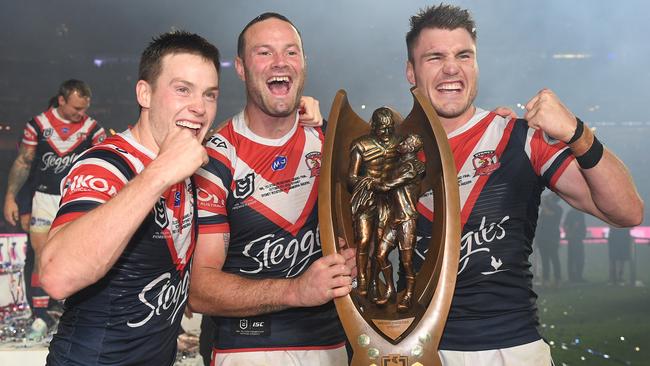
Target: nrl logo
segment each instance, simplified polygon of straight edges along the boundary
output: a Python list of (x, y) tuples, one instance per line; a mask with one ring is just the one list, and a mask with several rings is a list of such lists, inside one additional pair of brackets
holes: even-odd
[(44, 138), (48, 139), (48, 138), (52, 136), (53, 132), (53, 129), (51, 128), (46, 128), (43, 133)]
[(245, 199), (251, 195), (254, 191), (254, 177), (255, 177), (254, 173), (249, 173), (243, 178), (236, 181), (235, 188), (234, 197), (240, 199)]
[(154, 219), (157, 224), (163, 229), (167, 227), (169, 223), (166, 212), (165, 198), (160, 198), (158, 202), (155, 204), (154, 209)]
[(475, 176), (484, 176), (489, 175), (500, 167), (500, 163), (496, 154), (494, 150), (490, 150), (484, 151), (474, 154), (472, 162), (475, 169)]

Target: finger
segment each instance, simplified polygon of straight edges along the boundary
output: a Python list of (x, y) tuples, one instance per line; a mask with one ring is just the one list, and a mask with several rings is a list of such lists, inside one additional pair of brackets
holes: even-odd
[(347, 276), (339, 276), (334, 278), (332, 282), (332, 286), (330, 287), (335, 288), (345, 286), (351, 286), (352, 282), (352, 278), (353, 277), (345, 275)]
[(536, 116), (538, 115), (539, 109), (537, 108), (532, 108), (525, 113), (524, 118), (525, 119), (528, 121), (530, 127), (532, 123), (534, 125), (538, 125), (538, 124), (536, 120)]
[(300, 117), (301, 120), (306, 118), (309, 117), (310, 117), (307, 113), (308, 108), (307, 110), (306, 106), (307, 102), (307, 97), (301, 97), (300, 99), (299, 106), (299, 110), (298, 110)]
[(351, 270), (348, 266), (344, 264), (339, 264), (341, 265), (337, 265), (330, 267), (333, 268), (333, 277), (344, 276), (348, 276), (348, 278), (351, 274)]
[(515, 119), (518, 117), (516, 113), (511, 109), (506, 107), (497, 107), (494, 112), (498, 115), (505, 118), (505, 117), (509, 117), (513, 119)]
[(541, 96), (540, 93), (539, 93), (534, 96), (526, 103), (525, 107), (527, 110), (531, 110), (538, 102)]
[(346, 248), (348, 249), (344, 249), (340, 254), (344, 257), (346, 261), (349, 259), (354, 258), (356, 254), (356, 250), (352, 248)]
[(347, 286), (343, 286), (335, 288), (329, 291), (329, 293), (332, 296), (328, 298), (337, 298), (342, 297), (348, 295), (351, 291), (353, 286), (349, 285)]
[(345, 260), (343, 256), (337, 253), (335, 253), (322, 257), (314, 263), (319, 262), (328, 267), (330, 267), (337, 264), (341, 264), (345, 263)]

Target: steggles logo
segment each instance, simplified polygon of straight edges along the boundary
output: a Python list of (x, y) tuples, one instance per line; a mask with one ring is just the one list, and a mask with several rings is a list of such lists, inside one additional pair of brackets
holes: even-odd
[(273, 266), (285, 266), (286, 278), (290, 278), (298, 275), (303, 272), (312, 257), (319, 254), (322, 250), (320, 244), (319, 233), (317, 229), (315, 233), (310, 230), (303, 234), (301, 238), (288, 239), (283, 237), (275, 238), (275, 235), (271, 234), (263, 236), (248, 243), (245, 247), (242, 254), (253, 261), (256, 268), (251, 270), (240, 269), (241, 273), (253, 274), (262, 272), (266, 268), (270, 268)]
[(141, 327), (150, 321), (155, 316), (159, 316), (166, 312), (172, 312), (166, 317), (172, 325), (176, 316), (181, 313), (188, 296), (189, 280), (190, 274), (187, 270), (177, 283), (173, 283), (169, 272), (164, 273), (152, 281), (143, 288), (138, 296), (139, 301), (150, 309), (148, 315), (141, 320), (136, 322), (132, 321), (127, 322), (127, 326), (134, 328)]
[(64, 172), (71, 164), (77, 158), (78, 154), (73, 154), (62, 157), (52, 152), (47, 152), (49, 153), (44, 154), (41, 159), (44, 167), (40, 169), (43, 171), (53, 168), (55, 175)]
[[(486, 217), (481, 218), (481, 223), (477, 231), (468, 231), (461, 239), (461, 256), (459, 262), (460, 267), (458, 271), (458, 275), (464, 271), (468, 264), (472, 255), (481, 252), (490, 252), (490, 249), (482, 246), (505, 237), (506, 232), (502, 225), (509, 220), (510, 216), (506, 216), (497, 223), (492, 223), (486, 226)], [(500, 267), (502, 263), (498, 263), (495, 269), (496, 271)]]

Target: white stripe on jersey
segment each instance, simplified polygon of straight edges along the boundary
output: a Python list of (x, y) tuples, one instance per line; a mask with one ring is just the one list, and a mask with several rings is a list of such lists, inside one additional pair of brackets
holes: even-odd
[[(32, 133), (34, 137), (35, 138), (39, 138), (37, 137), (38, 135), (36, 129), (30, 124), (29, 123), (26, 125), (26, 129), (30, 130), (30, 133)], [(38, 145), (38, 141), (36, 141), (26, 140), (24, 137), (21, 142), (27, 145), (34, 146)]]
[(541, 168), (541, 170), (539, 174), (541, 176), (549, 169), (556, 160), (560, 154), (561, 154), (566, 150), (564, 149), (557, 151)]
[(250, 130), (246, 124), (245, 120), (245, 116), (243, 111), (242, 111), (236, 115), (232, 118), (232, 123), (234, 131), (239, 134), (251, 140), (264, 145), (271, 146), (281, 146), (287, 142), (294, 134), (297, 128), (298, 124), (298, 113), (296, 113), (296, 118), (293, 126), (291, 130), (282, 137), (278, 139), (273, 139), (265, 138), (255, 134)]
[[(295, 224), (302, 215), (312, 190), (313, 184), (307, 184), (292, 188), (287, 192), (279, 190), (274, 190), (275, 185), (267, 180), (260, 174), (255, 174), (255, 189), (251, 197), (261, 203), (292, 224)], [(238, 159), (234, 167), (233, 181), (244, 178), (253, 171), (242, 159)], [(306, 176), (310, 176), (311, 172), (306, 164), (300, 164), (296, 172), (295, 177)], [(273, 190), (274, 194), (264, 196), (269, 190)], [(264, 191), (260, 190), (259, 187), (269, 187)], [(305, 142), (305, 149), (312, 146)], [(301, 156), (305, 155), (308, 151), (303, 150)], [(312, 177), (308, 180), (313, 181), (316, 177)]]
[[(489, 123), (475, 147), (470, 153), (458, 172), (461, 184), (459, 188), (460, 200), (462, 209), (467, 201), (476, 183), (480, 177), (475, 175), (470, 177), (463, 176), (474, 171), (474, 157), (477, 153), (485, 151), (496, 151), (498, 146), (502, 139), (506, 128), (510, 120), (496, 115), (493, 120)], [(475, 119), (479, 116), (483, 118), (487, 115), (484, 113), (479, 113), (472, 118), (472, 123), (467, 123), (473, 126), (481, 119)], [(466, 183), (468, 178), (471, 179), (471, 183)]]
[(480, 108), (476, 108), (475, 114), (469, 121), (459, 128), (452, 132), (447, 135), (448, 139), (450, 139), (456, 136), (461, 134), (470, 129), (488, 115), (490, 112)]
[(529, 160), (531, 160), (532, 153), (531, 148), (531, 142), (536, 131), (535, 129), (529, 128), (527, 132), (524, 148), (526, 154)]
[(76, 164), (75, 164), (73, 168), (76, 168), (84, 165), (88, 165), (97, 166), (102, 168), (108, 171), (113, 174), (125, 185), (128, 183), (128, 179), (123, 174), (115, 165), (109, 163), (103, 159), (95, 158), (89, 158), (83, 160)]
[(47, 117), (45, 113), (41, 113), (39, 116), (34, 117), (35, 121), (41, 125), (43, 131), (49, 128), (53, 131), (50, 137), (51, 144), (56, 151), (62, 156), (67, 154), (76, 148), (80, 143), (84, 141), (83, 139), (79, 138), (79, 134), (83, 134), (88, 135), (90, 131), (96, 124), (95, 120), (88, 116), (81, 127), (66, 139), (65, 140), (61, 137), (53, 126), (51, 122)]
[(90, 201), (99, 203), (100, 205), (108, 201), (100, 199), (96, 197), (85, 196), (87, 197), (82, 197), (75, 199), (71, 199), (66, 201), (65, 205), (79, 201), (82, 202), (86, 202)]

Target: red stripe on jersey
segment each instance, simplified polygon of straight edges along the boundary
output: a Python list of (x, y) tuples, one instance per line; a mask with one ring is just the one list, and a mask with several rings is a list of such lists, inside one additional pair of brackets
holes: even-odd
[(422, 203), (418, 202), (416, 206), (417, 207), (417, 211), (421, 214), (428, 220), (431, 222), (433, 222), (434, 215), (432, 211), (430, 210), (425, 206)]
[(199, 227), (199, 233), (202, 234), (212, 234), (229, 233), (230, 231), (229, 223), (220, 223), (218, 224), (201, 224)]
[(190, 237), (190, 246), (187, 250), (184, 260), (180, 259), (174, 243), (174, 238), (172, 234), (168, 228), (162, 230), (165, 234), (164, 236), (167, 246), (177, 270), (182, 271), (189, 262), (190, 264), (190, 259), (192, 256), (195, 246), (195, 236), (193, 233), (195, 223), (194, 221), (190, 227), (191, 232)]
[(51, 230), (59, 226), (74, 220), (79, 217), (84, 215), (87, 212), (71, 212), (56, 217), (51, 226)]
[(575, 157), (572, 155), (566, 158), (560, 166), (552, 177), (549, 183), (550, 184), (550, 188), (554, 190), (558, 179), (560, 178), (563, 173), (570, 164), (571, 162), (575, 160)]
[(534, 132), (530, 142), (530, 159), (534, 170), (537, 175), (542, 175), (541, 170), (543, 166), (547, 159), (541, 158), (540, 156), (544, 151), (547, 144), (543, 140), (542, 130), (538, 130)]
[(309, 196), (304, 208), (296, 222), (292, 224), (274, 211), (262, 203), (251, 196), (244, 200), (250, 208), (258, 212), (277, 225), (290, 233), (294, 236), (296, 236), (298, 232), (303, 226), (309, 215), (312, 211), (316, 201), (318, 192), (318, 186), (319, 178), (316, 177)]
[(460, 134), (449, 139), (450, 146), (454, 157), (457, 171), (461, 171), (460, 170), (467, 159), (483, 136), (485, 131), (489, 125), (496, 116), (497, 115), (491, 111), (489, 114), (468, 130)]
[(210, 147), (207, 147), (206, 150), (208, 154), (209, 157), (214, 159), (220, 162), (230, 170), (231, 174), (235, 173), (231, 163), (231, 162), (226, 156), (220, 153), (216, 150)]
[(545, 164), (557, 154), (560, 150), (565, 149), (567, 145), (559, 141), (553, 144), (548, 143), (545, 139), (542, 130), (538, 130), (534, 132), (530, 142), (530, 157), (531, 163), (536, 174), (540, 176), (543, 175), (542, 169)]
[(34, 128), (30, 123), (27, 123), (23, 131), (23, 136), (22, 143), (27, 144), (25, 145), (36, 146), (38, 143), (37, 132)]
[[(153, 159), (138, 149), (131, 145), (132, 144), (119, 135), (114, 135), (105, 141), (105, 144), (112, 144), (123, 149), (128, 152), (139, 160), (146, 167)], [(130, 168), (135, 172), (138, 170), (132, 165), (128, 159), (124, 159), (129, 163)]]
[[(464, 227), (483, 188), (487, 182), (489, 175), (481, 175), (474, 185), (461, 211), (461, 225)], [(510, 138), (514, 125), (515, 120), (510, 118), (503, 132), (503, 134), (495, 151), (496, 156), (500, 159), (501, 156)], [(481, 131), (485, 130), (486, 125), (482, 127)], [(466, 160), (468, 156), (465, 156), (462, 162)], [(495, 116), (495, 114), (491, 112), (489, 115)], [(482, 126), (485, 119), (480, 122)], [(482, 137), (483, 133), (478, 134)], [(475, 141), (472, 147), (477, 143)]]
[[(243, 136), (240, 136), (241, 140), (237, 150), (238, 158), (243, 161), (259, 175), (269, 182), (274, 184), (286, 182), (292, 180), (295, 176), (300, 163), (306, 140), (304, 128), (297, 128), (293, 135), (283, 146), (270, 146), (257, 143)], [(287, 161), (282, 169), (273, 170), (273, 165), (279, 157), (284, 157)], [(286, 193), (290, 191), (291, 184), (281, 184), (276, 187)], [(251, 156), (257, 157), (255, 160), (246, 159)], [(296, 154), (289, 155), (290, 152), (300, 152)]]
[(227, 211), (225, 205), (225, 201), (227, 194), (222, 188), (211, 180), (197, 174), (194, 177), (197, 187), (198, 209), (206, 211), (216, 215), (227, 215)]

